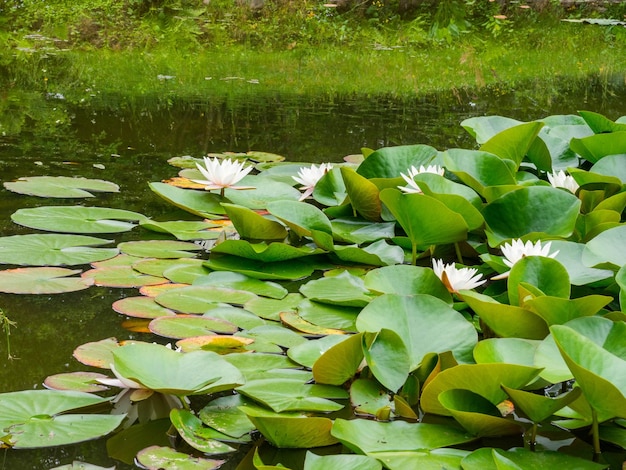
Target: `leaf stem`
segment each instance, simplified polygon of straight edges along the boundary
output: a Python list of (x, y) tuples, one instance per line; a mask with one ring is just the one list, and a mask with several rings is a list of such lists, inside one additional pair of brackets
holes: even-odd
[(601, 452), (599, 433), (599, 426), (597, 412), (592, 406), (592, 435), (594, 452), (593, 461), (598, 462), (600, 458)]
[(412, 265), (414, 266), (416, 265), (417, 255), (417, 244), (416, 242), (412, 242)]
[(463, 259), (460, 247), (457, 241), (454, 244), (455, 250), (457, 257), (458, 262), (461, 264), (463, 264)]

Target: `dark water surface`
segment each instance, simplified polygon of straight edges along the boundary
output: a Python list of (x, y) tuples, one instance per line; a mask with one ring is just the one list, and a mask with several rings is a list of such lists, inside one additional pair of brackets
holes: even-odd
[[(335, 162), (366, 147), (375, 149), (385, 146), (425, 143), (442, 150), (455, 147), (472, 148), (475, 142), (459, 124), (466, 118), (484, 115), (501, 115), (525, 121), (556, 114), (574, 114), (578, 110), (597, 111), (613, 120), (626, 114), (626, 88), (623, 75), (609, 82), (593, 79), (575, 84), (552, 82), (548, 88), (537, 84), (513, 91), (501, 91), (495, 88), (474, 92), (465, 91), (408, 99), (374, 96), (321, 97), (249, 96), (243, 101), (225, 98), (208, 102), (200, 97), (191, 103), (157, 97), (131, 101), (117, 96), (97, 96), (87, 103), (70, 103), (60, 95), (47, 96), (17, 91), (0, 92), (0, 178), (2, 182), (33, 175), (78, 176), (105, 179), (119, 184), (121, 195), (100, 195), (89, 200), (50, 200), (14, 194), (0, 187), (0, 235), (33, 232), (13, 224), (9, 216), (19, 208), (43, 205), (81, 204), (130, 209), (160, 220), (174, 220), (182, 215), (151, 192), (147, 183), (175, 176), (177, 170), (166, 163), (169, 157), (187, 155), (199, 157), (209, 152), (258, 150), (283, 155), (290, 161)], [(136, 291), (93, 287), (77, 293), (37, 296), (0, 294), (0, 308), (18, 325), (10, 331), (10, 354), (16, 358), (9, 361), (5, 332), (0, 330), (0, 392), (41, 388), (47, 375), (88, 369), (72, 357), (72, 351), (81, 344), (109, 337), (151, 339), (128, 331), (121, 325), (125, 318), (112, 311), (111, 304), (122, 296), (137, 295)], [(107, 467), (132, 468), (109, 458), (103, 441), (61, 448), (29, 451), (4, 450), (0, 452), (0, 469), (48, 469), (78, 459)]]

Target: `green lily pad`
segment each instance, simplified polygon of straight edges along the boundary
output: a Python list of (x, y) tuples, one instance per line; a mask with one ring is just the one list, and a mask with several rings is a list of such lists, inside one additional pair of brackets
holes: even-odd
[(525, 307), (540, 315), (546, 322), (550, 326), (554, 324), (563, 324), (575, 318), (595, 315), (604, 307), (612, 301), (612, 297), (599, 295), (591, 295), (574, 299), (569, 299), (545, 295), (533, 298), (525, 301)]
[[(413, 246), (425, 246), (458, 242), (466, 239), (468, 227), (462, 216), (448, 208), (445, 204), (430, 196), (423, 194), (404, 194), (399, 190), (388, 188), (381, 191), (380, 196), (381, 201), (386, 205), (406, 233)], [(419, 217), (414, 216), (419, 213)]]
[(31, 177), (23, 177), (13, 182), (7, 182), (3, 183), (5, 188), (15, 193), (35, 196), (40, 197), (63, 198), (85, 198), (94, 197), (93, 192), (119, 192), (119, 186), (111, 182), (97, 179), (90, 179), (78, 177), (48, 176), (35, 176)]
[(519, 409), (534, 422), (538, 423), (548, 418), (557, 411), (566, 406), (575, 400), (581, 395), (581, 388), (574, 388), (571, 391), (554, 398), (547, 397), (547, 396), (521, 390), (517, 390), (504, 386), (503, 388), (515, 405), (517, 409)]
[(115, 467), (104, 467), (95, 465), (80, 461), (75, 461), (70, 464), (60, 466), (49, 469), (52, 470), (115, 470)]
[(360, 308), (311, 301), (307, 299), (297, 305), (298, 314), (305, 320), (311, 323), (322, 327), (338, 329), (347, 331), (356, 332), (356, 326), (355, 324), (357, 316), (360, 311)]
[(461, 126), (471, 135), (475, 138), (477, 143), (482, 145), (497, 134), (507, 129), (523, 123), (521, 121), (506, 117), (495, 115), (490, 116), (483, 116), (468, 118), (461, 122)]
[(341, 205), (345, 200), (347, 196), (346, 188), (341, 175), (341, 171), (339, 166), (335, 165), (332, 169), (324, 174), (316, 184), (313, 193), (313, 198), (319, 203), (325, 206), (334, 206)]
[(125, 297), (113, 303), (112, 306), (113, 310), (124, 315), (136, 318), (156, 318), (164, 316), (172, 316), (177, 315), (171, 310), (163, 307), (155, 302), (153, 298), (142, 296), (137, 296), (133, 297)]
[(590, 170), (592, 172), (612, 177), (616, 177), (620, 180), (622, 184), (626, 184), (626, 153), (621, 155), (610, 155), (603, 158), (595, 164), (594, 164)]
[(389, 415), (392, 407), (392, 397), (390, 392), (386, 389), (376, 380), (359, 378), (350, 384), (350, 402), (356, 416), (365, 416), (378, 417), (385, 414)]
[(311, 275), (315, 269), (315, 265), (305, 260), (291, 259), (289, 263), (277, 261), (267, 262), (259, 260), (243, 258), (239, 256), (222, 255), (220, 256), (213, 256), (205, 262), (206, 266), (215, 271), (231, 271), (241, 273), (254, 278), (269, 280), (296, 280), (305, 278)]
[(87, 264), (92, 262), (105, 260), (116, 256), (119, 252), (117, 248), (95, 248), (94, 246), (112, 243), (111, 241), (93, 237), (80, 235), (56, 234), (29, 234), (0, 237), (0, 263), (17, 265), (52, 266)]
[(156, 285), (168, 283), (168, 280), (164, 278), (142, 274), (131, 267), (127, 266), (114, 266), (112, 267), (105, 267), (93, 269), (85, 272), (81, 275), (84, 279), (91, 279), (95, 285), (101, 286), (125, 288), (139, 287), (149, 285)]
[(313, 231), (318, 231), (332, 234), (332, 229), (330, 221), (326, 215), (319, 209), (313, 205), (302, 202), (285, 200), (286, 201), (276, 201), (268, 204), (267, 209), (271, 214), (283, 222), (300, 237), (311, 236)]
[(439, 395), (446, 390), (457, 389), (468, 390), (486, 399), (494, 405), (499, 403), (506, 398), (506, 394), (501, 388), (501, 384), (517, 389), (523, 387), (534, 380), (539, 373), (541, 369), (515, 364), (491, 363), (484, 364), (461, 364), (442, 371), (424, 386), (421, 399), (421, 407), (424, 412), (451, 416), (450, 412), (439, 402)]
[(140, 221), (140, 226), (149, 230), (159, 233), (167, 233), (172, 235), (181, 241), (201, 239), (206, 240), (210, 240), (218, 238), (220, 232), (216, 231), (206, 230), (220, 226), (207, 221), (175, 221), (159, 222), (149, 219)]
[(170, 419), (181, 437), (186, 442), (192, 447), (208, 455), (213, 455), (234, 452), (236, 449), (217, 439), (229, 437), (211, 428), (205, 427), (200, 419), (188, 410), (174, 409), (170, 411)]
[(412, 358), (401, 336), (392, 329), (383, 328), (375, 333), (366, 333), (363, 337), (362, 345), (365, 359), (372, 373), (377, 380), (388, 389), (394, 392), (398, 391), (406, 381), (412, 366), (411, 362)]
[(397, 265), (378, 268), (368, 271), (364, 278), (365, 287), (373, 291), (389, 294), (411, 295), (418, 294), (428, 294), (438, 298), (451, 305), (452, 305), (452, 297), (441, 281), (436, 275), (432, 269), (428, 268), (406, 265)]
[(211, 271), (203, 265), (204, 260), (198, 259), (185, 258), (184, 260), (179, 260), (169, 267), (163, 270), (162, 276), (174, 283), (192, 284), (198, 278), (209, 274)]
[(613, 271), (606, 269), (598, 269), (590, 267), (583, 262), (583, 258), (586, 247), (585, 244), (561, 240), (555, 240), (551, 242), (551, 250), (558, 250), (558, 255), (554, 258), (558, 261), (566, 268), (572, 285), (580, 286), (598, 281), (604, 280), (613, 276)]
[(237, 333), (237, 336), (252, 338), (258, 341), (268, 342), (286, 348), (290, 348), (298, 345), (306, 341), (306, 339), (297, 333), (289, 329), (287, 329), (277, 325), (267, 324)]
[(144, 468), (164, 470), (211, 470), (219, 468), (224, 462), (224, 460), (215, 460), (196, 457), (176, 451), (170, 447), (150, 446), (137, 453), (136, 459)]
[(222, 216), (225, 212), (221, 204), (223, 200), (219, 195), (205, 191), (199, 191), (179, 188), (168, 184), (155, 182), (149, 184), (150, 189), (158, 195), (173, 205), (193, 214), (211, 219)]
[[(518, 168), (523, 158), (528, 156), (538, 169), (547, 170), (551, 169), (540, 159), (532, 158), (533, 154), (531, 150), (540, 130), (545, 124), (541, 122), (535, 121), (516, 125), (503, 130), (492, 137), (481, 146), (480, 151), (491, 153), (498, 156), (503, 159), (513, 161)], [(548, 163), (550, 161), (548, 156)]]
[(272, 379), (251, 380), (237, 389), (238, 392), (270, 408), (277, 413), (293, 411), (328, 412), (337, 411), (345, 407), (331, 399), (348, 399), (348, 393), (341, 388), (329, 385), (305, 384), (297, 380)]
[(109, 338), (98, 341), (86, 343), (77, 347), (73, 352), (73, 356), (81, 363), (90, 366), (108, 369), (113, 362), (113, 351), (121, 346), (119, 344), (115, 338)]
[(363, 332), (378, 332), (384, 329), (389, 329), (394, 331), (399, 335), (407, 349), (410, 359), (410, 370), (416, 369), (421, 363), (425, 355), (429, 353), (442, 353), (448, 351), (452, 351), (456, 359), (462, 362), (472, 362), (472, 351), (477, 342), (477, 335), (473, 326), (458, 312), (441, 300), (429, 295), (419, 294), (412, 296), (403, 296), (395, 294), (385, 294), (373, 300), (362, 310), (357, 319), (357, 328)]
[(334, 421), (325, 417), (310, 417), (300, 413), (294, 412), (277, 413), (257, 407), (249, 406), (241, 406), (240, 408), (269, 442), (277, 448), (302, 448), (306, 449), (331, 445), (339, 442), (329, 433)]
[(319, 456), (311, 452), (307, 452), (304, 465), (304, 470), (326, 470), (330, 469), (353, 470), (382, 470), (382, 464), (378, 461), (365, 455), (354, 455), (344, 454)]
[(96, 207), (72, 206), (40, 206), (40, 207), (20, 209), (10, 216), (14, 223), (34, 229), (47, 231), (69, 233), (116, 233), (130, 231), (136, 225), (128, 221), (138, 221), (146, 219), (144, 215), (126, 210)]
[(507, 290), (510, 304), (523, 306), (523, 299), (521, 299), (519, 293), (521, 285), (528, 284), (540, 290), (543, 294), (566, 299), (569, 298), (571, 287), (568, 274), (564, 266), (560, 264), (557, 260), (544, 256), (527, 256), (516, 262), (512, 268), (508, 279)]
[(97, 383), (97, 379), (108, 378), (106, 375), (93, 372), (80, 372), (62, 373), (49, 376), (43, 381), (46, 388), (57, 390), (67, 390), (90, 393), (102, 391), (109, 389), (104, 385)]
[(550, 237), (568, 237), (573, 233), (580, 206), (580, 200), (570, 193), (556, 188), (541, 186), (533, 186), (520, 188), (506, 193), (485, 206), (483, 213), (487, 227), (487, 234), (490, 245), (495, 246), (509, 239), (524, 237), (528, 239), (546, 234)]
[(300, 292), (311, 301), (351, 307), (362, 307), (368, 304), (374, 297), (365, 286), (362, 279), (346, 271), (336, 276), (323, 278), (310, 281), (300, 287)]
[(82, 414), (67, 413), (71, 411), (106, 403), (110, 400), (82, 392), (49, 390), (28, 390), (0, 394), (0, 407), (3, 411), (0, 419), (1, 439), (14, 448), (35, 448), (67, 445), (98, 438), (108, 434), (117, 428), (125, 417), (124, 415)]
[[(598, 470), (605, 469), (606, 465), (575, 457), (563, 452), (549, 451), (531, 451), (521, 448), (516, 448), (509, 450), (495, 449), (486, 447), (476, 450), (462, 460), (462, 468), (465, 470), (500, 470), (507, 469), (542, 470), (550, 468), (567, 468), (585, 470)], [(504, 457), (504, 461), (500, 459)]]
[(342, 242), (361, 244), (384, 239), (392, 238), (395, 234), (394, 228), (396, 223), (392, 222), (374, 223), (364, 221), (357, 218), (338, 218), (331, 221), (332, 232), (333, 236), (337, 241)]
[(282, 299), (289, 293), (286, 289), (278, 283), (262, 281), (258, 279), (247, 276), (243, 274), (223, 271), (215, 271), (205, 276), (198, 278), (194, 281), (194, 286), (215, 286), (250, 292), (262, 296), (277, 299)]
[(297, 201), (300, 196), (300, 192), (291, 185), (277, 181), (272, 181), (262, 176), (247, 176), (245, 182), (255, 187), (255, 189), (245, 190), (225, 189), (225, 195), (232, 203), (255, 210), (261, 210), (266, 209), (268, 204), (274, 201), (279, 201), (288, 200)]
[(118, 245), (119, 250), (123, 253), (133, 256), (148, 258), (156, 258), (160, 259), (171, 258), (191, 258), (197, 255), (190, 251), (197, 251), (201, 249), (198, 245), (188, 242), (169, 240), (144, 240), (142, 241), (137, 241), (123, 242)]
[[(622, 322), (615, 322), (599, 317), (584, 317), (573, 320), (565, 325), (556, 325), (551, 327), (552, 334), (559, 349), (587, 400), (599, 415), (626, 418), (626, 353), (623, 347), (623, 339), (626, 332), (626, 324)], [(574, 323), (578, 326), (576, 330), (571, 327)]]
[(237, 305), (241, 305), (255, 297), (255, 294), (241, 290), (212, 286), (203, 286), (191, 286), (174, 289), (161, 293), (155, 297), (155, 301), (164, 307), (180, 312), (194, 314), (201, 314), (212, 308), (219, 306), (220, 303), (228, 303)]
[(80, 277), (68, 277), (81, 272), (80, 270), (72, 270), (64, 268), (48, 267), (31, 267), (29, 268), (19, 268), (0, 271), (0, 292), (16, 294), (51, 294), (68, 292), (72, 292), (85, 289), (94, 284), (93, 280)]
[(232, 204), (222, 203), (225, 210), (233, 225), (241, 237), (246, 239), (267, 240), (281, 240), (286, 237), (287, 231), (283, 225), (275, 221), (263, 216), (248, 208)]
[(363, 361), (364, 355), (362, 347), (362, 341), (363, 333), (359, 333), (348, 337), (348, 338), (332, 346), (322, 353), (320, 357), (314, 363), (312, 370), (316, 383), (336, 385), (340, 385), (353, 377)]
[(582, 256), (583, 263), (589, 266), (595, 266), (603, 264), (608, 264), (620, 268), (626, 264), (626, 250), (623, 249), (626, 244), (626, 225), (622, 225), (609, 229), (601, 233), (588, 242)]
[(543, 318), (532, 311), (524, 308), (506, 304), (501, 304), (491, 297), (487, 295), (477, 293), (472, 291), (462, 290), (460, 293), (465, 301), (470, 307), (494, 332), (500, 336), (509, 338), (514, 337), (539, 340), (545, 338), (549, 332), (547, 323)]
[(207, 351), (197, 351), (186, 353), (179, 353), (160, 345), (145, 343), (132, 343), (114, 349), (113, 354), (115, 367), (118, 373), (124, 377), (139, 383), (148, 389), (167, 394), (180, 395), (211, 393), (231, 389), (243, 383), (244, 379), (239, 370), (224, 360), (217, 354)]
[[(294, 362), (285, 355), (267, 353), (259, 352), (252, 354), (232, 354), (224, 356), (223, 359), (236, 367), (244, 374), (246, 381), (255, 380), (259, 378), (267, 378), (265, 377), (259, 377), (264, 375), (265, 371), (272, 371), (270, 372), (282, 371), (299, 372), (300, 365)], [(301, 381), (306, 382), (307, 378)]]
[(455, 427), (437, 424), (423, 423), (410, 423), (403, 421), (379, 422), (362, 419), (349, 420), (341, 419), (336, 419), (332, 429), (332, 435), (352, 451), (385, 461), (386, 458), (399, 454), (411, 452), (422, 452), (442, 447), (460, 444), (472, 441), (474, 437)]
[[(251, 243), (245, 240), (227, 240), (213, 247), (211, 252), (216, 253), (232, 255), (243, 258), (258, 261), (271, 263), (290, 260), (317, 254), (324, 253), (322, 249), (305, 246), (299, 247), (276, 242), (267, 244), (263, 242), (259, 243)], [(209, 263), (213, 260), (208, 260)]]
[(406, 173), (411, 166), (415, 166), (417, 168), (421, 165), (426, 165), (432, 161), (437, 155), (437, 150), (430, 146), (422, 144), (416, 144), (414, 145), (407, 145), (381, 148), (370, 154), (358, 167), (357, 172), (364, 177), (369, 179), (374, 178), (392, 178), (399, 177), (401, 173)]
[(366, 220), (372, 222), (379, 222), (381, 218), (381, 213), (382, 209), (379, 197), (379, 188), (372, 182), (349, 167), (341, 167), (341, 172), (350, 202), (354, 210), (362, 217)]
[(573, 138), (570, 142), (570, 148), (582, 157), (592, 163), (596, 163), (608, 155), (621, 155), (626, 154), (626, 131), (620, 131), (603, 134), (596, 134), (588, 137), (580, 138)]
[(504, 160), (493, 154), (481, 151), (461, 149), (450, 149), (444, 153), (444, 163), (447, 169), (452, 172), (462, 181), (479, 194), (485, 197), (485, 188), (492, 186), (509, 185), (513, 185), (517, 184), (514, 173), (513, 162), (507, 165), (507, 160)]
[(241, 329), (250, 329), (267, 324), (266, 321), (248, 310), (242, 308), (231, 306), (225, 306), (213, 308), (203, 315), (218, 319), (220, 319), (235, 325)]
[(310, 340), (297, 346), (290, 348), (287, 352), (288, 357), (299, 364), (309, 368), (312, 368), (314, 364), (321, 355), (333, 346), (349, 338), (347, 335), (342, 335), (332, 334), (314, 340)]
[(299, 293), (290, 293), (281, 300), (261, 297), (252, 298), (243, 305), (245, 309), (265, 319), (275, 321), (280, 321), (280, 313), (287, 311), (294, 311), (305, 298)]
[(496, 405), (480, 395), (465, 389), (448, 389), (439, 394), (439, 401), (458, 422), (467, 430), (473, 434), (480, 437), (501, 436), (519, 434), (522, 430), (521, 424), (511, 419), (506, 419), (502, 417)]
[(204, 424), (225, 434), (236, 438), (241, 437), (253, 431), (255, 427), (245, 414), (238, 408), (241, 406), (249, 405), (253, 402), (241, 395), (237, 394), (218, 398), (212, 401), (199, 411), (199, 417)]
[(197, 336), (213, 335), (219, 333), (231, 334), (239, 330), (236, 326), (229, 322), (222, 320), (205, 316), (187, 315), (177, 315), (160, 317), (152, 320), (149, 325), (149, 329), (154, 333), (163, 337), (179, 339)]
[(347, 263), (353, 263), (377, 266), (394, 265), (404, 262), (404, 251), (398, 246), (390, 245), (384, 240), (380, 240), (364, 247), (350, 246), (335, 246), (333, 255)]

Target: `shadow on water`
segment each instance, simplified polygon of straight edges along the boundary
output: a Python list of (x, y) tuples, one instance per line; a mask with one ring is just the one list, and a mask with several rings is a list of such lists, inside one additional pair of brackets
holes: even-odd
[[(147, 183), (174, 176), (176, 170), (166, 162), (169, 157), (184, 155), (201, 156), (209, 152), (258, 150), (284, 155), (290, 161), (340, 161), (345, 155), (359, 153), (361, 148), (423, 143), (441, 150), (457, 147), (472, 148), (474, 141), (459, 124), (466, 118), (483, 115), (501, 115), (525, 121), (556, 114), (572, 114), (581, 109), (600, 112), (613, 120), (626, 113), (626, 87), (623, 76), (608, 81), (598, 78), (572, 84), (553, 80), (543, 87), (535, 83), (513, 90), (493, 86), (478, 92), (463, 90), (422, 97), (400, 99), (387, 96), (325, 96), (321, 97), (249, 96), (243, 101), (229, 97), (180, 101), (170, 97), (139, 98), (131, 101), (121, 96), (96, 96), (84, 103), (70, 103), (62, 95), (42, 95), (16, 90), (0, 93), (0, 162), (3, 168), (2, 182), (33, 175), (79, 176), (109, 180), (120, 185), (121, 195), (99, 195), (93, 200), (78, 203), (135, 210), (158, 220), (186, 217), (159, 200), (149, 189)], [(72, 351), (80, 344), (113, 336), (124, 339), (137, 336), (122, 327), (123, 318), (111, 310), (111, 303), (124, 295), (136, 295), (135, 291), (91, 288), (83, 292), (53, 296), (20, 296), (0, 294), (0, 307), (18, 326), (12, 329), (10, 338), (11, 354), (20, 359), (6, 360), (8, 352), (4, 332), (0, 337), (0, 392), (39, 388), (46, 375), (84, 369), (72, 356)], [(0, 456), (0, 469), (45, 469), (79, 460), (107, 466), (116, 464), (118, 469), (134, 468), (109, 459), (103, 440), (75, 446), (28, 451), (3, 450)], [(3, 189), (0, 201), (0, 229), (2, 236), (28, 232), (10, 222), (10, 215), (19, 208), (58, 203), (12, 193)]]

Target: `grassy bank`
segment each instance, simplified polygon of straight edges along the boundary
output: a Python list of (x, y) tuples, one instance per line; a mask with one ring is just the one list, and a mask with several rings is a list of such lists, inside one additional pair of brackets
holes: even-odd
[(445, 32), (433, 32), (433, 19), (422, 16), (406, 19), (381, 14), (376, 19), (339, 14), (308, 1), (287, 20), (285, 10), (255, 16), (206, 10), (195, 14), (203, 17), (202, 23), (190, 21), (191, 11), (185, 10), (187, 16), (145, 14), (117, 22), (120, 2), (108, 2), (109, 19), (104, 21), (102, 8), (90, 11), (87, 16), (72, 16), (70, 7), (29, 19), (24, 11), (19, 22), (1, 37), (7, 47), (0, 52), (0, 78), (5, 89), (16, 88), (62, 94), (70, 100), (91, 99), (99, 94), (192, 98), (245, 93), (347, 94), (356, 93), (408, 96), (459, 89), (479, 89), (486, 86), (507, 89), (539, 83), (548, 93), (551, 84), (568, 80), (579, 81), (592, 74), (608, 81), (623, 76), (626, 69), (626, 28), (561, 22), (563, 12), (518, 12), (503, 19), (465, 18), (462, 31), (449, 22)]

